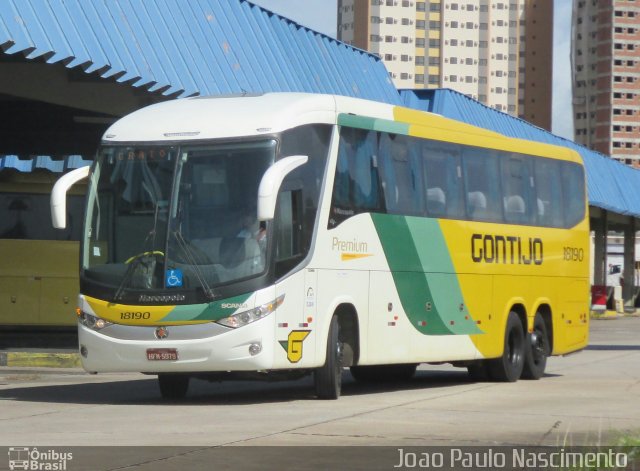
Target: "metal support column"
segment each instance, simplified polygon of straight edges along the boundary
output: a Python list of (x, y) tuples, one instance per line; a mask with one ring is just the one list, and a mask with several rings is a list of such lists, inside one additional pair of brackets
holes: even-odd
[(623, 274), (624, 284), (622, 293), (625, 307), (633, 307), (633, 296), (635, 293), (635, 242), (636, 238), (635, 221), (635, 217), (630, 217), (628, 223), (624, 229), (624, 267)]
[(598, 219), (594, 225), (594, 277), (594, 285), (606, 285), (607, 277), (607, 216), (608, 212), (603, 210), (601, 218)]

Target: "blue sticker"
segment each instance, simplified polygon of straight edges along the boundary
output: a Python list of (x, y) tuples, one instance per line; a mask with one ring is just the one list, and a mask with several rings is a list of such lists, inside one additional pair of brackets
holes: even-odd
[(166, 285), (168, 288), (177, 287), (183, 287), (183, 273), (181, 269), (175, 269), (171, 269), (167, 270), (166, 275)]

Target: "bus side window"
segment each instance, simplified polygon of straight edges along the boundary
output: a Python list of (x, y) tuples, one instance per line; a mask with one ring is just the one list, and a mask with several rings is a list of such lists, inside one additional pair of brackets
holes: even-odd
[(422, 179), (423, 172), (420, 158), (417, 151), (419, 147), (419, 139), (395, 134), (382, 133), (380, 138), (379, 155), (379, 160), (382, 177), (387, 212), (392, 214), (411, 215), (424, 215), (424, 193)]
[(563, 216), (562, 191), (561, 173), (560, 168), (561, 162), (545, 158), (534, 158), (534, 175), (536, 199), (537, 224), (542, 226), (553, 227), (564, 227)]
[(503, 188), (503, 196), (505, 215), (505, 220), (507, 223), (522, 224), (530, 224), (534, 222), (533, 217), (533, 206), (531, 197), (533, 180), (531, 177), (531, 171), (530, 160), (522, 156), (506, 154), (501, 160)]
[(467, 215), (472, 220), (496, 222), (503, 222), (503, 201), (501, 189), (498, 154), (494, 152), (486, 153), (483, 156), (481, 151), (473, 148), (465, 148), (463, 156), (463, 170), (467, 200)]
[(332, 205), (328, 227), (333, 228), (351, 216), (364, 212), (382, 212), (384, 207), (378, 171), (377, 154), (377, 132), (342, 127), (334, 183)]
[(302, 234), (302, 190), (286, 190), (279, 193), (275, 218), (276, 222), (275, 234), (276, 254), (276, 260), (275, 269), (277, 277), (283, 276), (299, 263), (304, 256), (301, 242)]
[(579, 165), (571, 162), (562, 162), (561, 166), (563, 201), (565, 209), (565, 215), (564, 226), (568, 228), (573, 227), (583, 219), (585, 214), (585, 189), (583, 168)]
[(4, 193), (0, 194), (0, 239), (51, 240), (80, 240), (82, 227), (84, 197), (76, 195), (67, 195), (67, 229), (55, 229), (49, 224), (45, 224), (41, 222), (50, 217), (50, 209), (49, 205), (50, 195), (46, 193)]
[(316, 218), (329, 149), (329, 145), (334, 128), (330, 125), (310, 124), (297, 127), (283, 132), (281, 140), (281, 156), (304, 155), (309, 156), (309, 161), (296, 169), (287, 176), (283, 184), (282, 190), (300, 189), (302, 193), (300, 199), (302, 210), (302, 233), (300, 237), (300, 257), (304, 258), (310, 249), (312, 238), (315, 231)]
[(434, 217), (459, 218), (463, 217), (463, 207), (460, 155), (458, 147), (452, 144), (448, 144), (425, 141), (422, 146), (422, 153), (424, 164), (424, 175), (427, 212), (427, 216)]

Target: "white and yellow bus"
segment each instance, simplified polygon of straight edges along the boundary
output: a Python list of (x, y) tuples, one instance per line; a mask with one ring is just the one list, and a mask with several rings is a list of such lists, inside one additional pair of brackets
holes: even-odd
[(135, 371), (158, 375), (161, 394), (168, 399), (185, 396), (190, 378), (297, 377), (312, 373), (319, 398), (339, 397), (343, 367), (350, 367), (354, 379), (364, 381), (410, 378), (419, 363), (446, 362), (468, 368), (470, 375), (500, 381), (542, 377), (548, 356), (583, 350), (588, 338), (589, 268), (589, 233), (584, 171), (580, 157), (569, 149), (515, 139), (428, 113), (347, 97), (311, 94), (276, 93), (264, 95), (183, 99), (150, 106), (121, 119), (107, 130), (92, 168), (73, 172), (60, 179), (52, 194), (53, 225), (64, 226), (64, 194), (74, 182), (89, 176), (81, 256), (79, 318), (79, 346), (84, 368), (91, 372)]

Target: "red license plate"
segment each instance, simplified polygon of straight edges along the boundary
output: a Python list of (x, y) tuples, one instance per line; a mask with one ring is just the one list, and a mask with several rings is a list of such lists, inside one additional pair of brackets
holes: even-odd
[(177, 349), (173, 348), (152, 348), (146, 350), (147, 360), (152, 361), (174, 361), (178, 360), (178, 354)]

